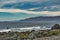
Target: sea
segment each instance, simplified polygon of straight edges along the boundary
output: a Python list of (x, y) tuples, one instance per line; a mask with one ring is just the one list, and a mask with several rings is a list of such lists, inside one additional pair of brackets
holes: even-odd
[(40, 26), (42, 29), (43, 27), (50, 28), (52, 27), (56, 24), (60, 24), (60, 22), (56, 21), (32, 21), (28, 22), (0, 22), (0, 29), (13, 28), (18, 28), (31, 27), (35, 27)]

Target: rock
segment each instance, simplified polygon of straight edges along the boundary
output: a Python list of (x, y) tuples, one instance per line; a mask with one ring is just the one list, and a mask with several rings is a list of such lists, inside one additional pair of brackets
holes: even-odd
[(60, 29), (60, 25), (59, 24), (55, 24), (51, 29), (53, 30), (54, 29)]

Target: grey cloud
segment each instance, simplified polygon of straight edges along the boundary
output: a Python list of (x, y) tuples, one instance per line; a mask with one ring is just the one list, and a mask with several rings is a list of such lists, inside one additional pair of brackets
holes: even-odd
[[(39, 8), (39, 9), (37, 9), (37, 11), (39, 10), (39, 11), (48, 10), (50, 11), (50, 10), (53, 11), (53, 10), (57, 10), (57, 11), (60, 10), (60, 6), (56, 6), (56, 5), (60, 5), (60, 0), (0, 0), (0, 8), (18, 8), (18, 9), (25, 9), (26, 10), (26, 9), (30, 9), (30, 8)], [(55, 6), (55, 7), (54, 6)], [(39, 7), (40, 7), (40, 8)]]

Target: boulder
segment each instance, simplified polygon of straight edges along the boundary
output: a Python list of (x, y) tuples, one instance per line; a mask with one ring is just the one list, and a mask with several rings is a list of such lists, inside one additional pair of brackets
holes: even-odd
[(59, 24), (55, 24), (51, 29), (60, 29), (60, 25)]

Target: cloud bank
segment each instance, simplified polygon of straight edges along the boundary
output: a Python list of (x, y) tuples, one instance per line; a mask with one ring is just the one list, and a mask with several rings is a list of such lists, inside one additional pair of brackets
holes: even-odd
[(45, 15), (43, 14), (50, 16), (60, 16), (60, 11), (55, 12), (47, 11), (42, 11), (38, 12), (25, 10), (15, 9), (0, 9), (0, 12), (8, 12), (17, 13), (15, 14), (22, 12), (22, 13), (33, 14), (40, 14), (38, 15), (42, 14)]
[[(26, 10), (27, 9), (35, 8), (36, 10), (30, 10), (33, 11), (60, 11), (60, 0), (0, 0), (0, 8), (7, 9), (12, 9), (10, 8), (14, 9), (12, 8), (17, 9), (22, 9)], [(37, 8), (38, 9), (36, 9), (36, 8)]]

